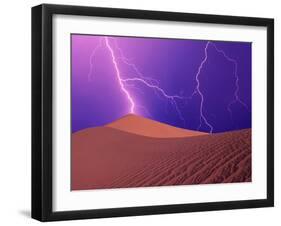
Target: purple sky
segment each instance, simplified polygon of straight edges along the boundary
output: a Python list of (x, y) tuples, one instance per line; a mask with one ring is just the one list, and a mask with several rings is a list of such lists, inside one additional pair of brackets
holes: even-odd
[(131, 112), (149, 118), (178, 127), (209, 132), (220, 132), (251, 127), (251, 43), (239, 42), (222, 42), (215, 41), (168, 39), (81, 35), (71, 34), (72, 60), (72, 132), (91, 127), (100, 126), (111, 122)]

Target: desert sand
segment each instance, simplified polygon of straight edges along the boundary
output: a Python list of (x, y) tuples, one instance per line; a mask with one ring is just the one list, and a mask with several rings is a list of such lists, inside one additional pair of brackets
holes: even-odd
[(179, 128), (155, 121), (140, 116), (132, 115), (134, 114), (129, 114), (111, 123), (106, 125), (106, 127), (114, 128), (123, 131), (134, 134), (136, 134), (149, 137), (166, 138), (179, 137), (187, 137), (207, 134), (207, 133), (189, 130)]
[[(82, 130), (72, 134), (72, 161), (71, 186), (72, 190), (98, 189), (140, 187), (153, 186), (184, 185), (218, 183), (247, 182), (251, 182), (251, 129), (212, 134), (199, 133), (194, 131), (180, 129), (142, 118), (130, 115), (103, 127), (99, 127)], [(171, 130), (175, 128), (175, 133)]]

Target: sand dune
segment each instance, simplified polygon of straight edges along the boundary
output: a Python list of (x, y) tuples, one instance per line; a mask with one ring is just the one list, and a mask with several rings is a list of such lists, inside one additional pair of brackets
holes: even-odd
[(77, 132), (72, 135), (72, 190), (134, 187), (157, 186), (198, 184), (217, 183), (242, 182), (247, 182), (251, 181), (251, 129), (209, 135), (175, 138), (159, 138), (142, 136), (106, 126), (104, 127), (92, 128)]
[(189, 130), (179, 128), (175, 127), (162, 123), (158, 122), (142, 117), (131, 114), (129, 114), (114, 122), (107, 125), (105, 126), (107, 127), (114, 128), (123, 131), (131, 133), (149, 137), (165, 138), (178, 137), (188, 137), (193, 136), (204, 135), (208, 133)]

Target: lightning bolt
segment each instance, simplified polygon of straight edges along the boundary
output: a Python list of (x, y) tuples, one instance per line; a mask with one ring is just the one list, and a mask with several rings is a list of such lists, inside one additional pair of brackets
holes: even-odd
[[(178, 95), (170, 95), (160, 87), (158, 81), (149, 77), (144, 76), (140, 71), (135, 64), (131, 63), (128, 58), (125, 57), (121, 49), (118, 45), (115, 39), (111, 37), (103, 37), (106, 47), (110, 53), (111, 58), (115, 71), (118, 82), (121, 90), (125, 95), (127, 99), (130, 106), (128, 111), (131, 113), (136, 113), (136, 104), (130, 92), (126, 87), (132, 86), (132, 83), (140, 83), (153, 90), (156, 94), (160, 94), (160, 95), (168, 100), (174, 107), (179, 117), (185, 124), (185, 120), (177, 104), (176, 100), (183, 100), (186, 98)], [(120, 66), (119, 68), (118, 60), (125, 64), (133, 69), (137, 77), (129, 78), (122, 78), (121, 73)], [(93, 57), (95, 56), (96, 52), (101, 46), (101, 40), (98, 45), (93, 51), (90, 57), (90, 69), (89, 73), (90, 77), (93, 72)], [(115, 47), (119, 52), (120, 54), (119, 58), (115, 53), (114, 48), (109, 40), (113, 40)], [(150, 114), (143, 106), (138, 106), (143, 109)]]
[(230, 57), (222, 50), (218, 48), (215, 44), (215, 43), (208, 41), (204, 49), (204, 57), (202, 61), (199, 66), (198, 70), (195, 77), (196, 81), (196, 86), (194, 91), (191, 96), (191, 98), (196, 94), (198, 94), (200, 98), (200, 123), (197, 129), (198, 130), (202, 127), (203, 121), (208, 128), (209, 126), (209, 133), (212, 133), (214, 128), (213, 127), (207, 119), (204, 113), (204, 108), (203, 110), (204, 102), (204, 96), (201, 90), (200, 89), (200, 83), (199, 76), (204, 65), (207, 62), (208, 58), (208, 49), (211, 44), (217, 52), (223, 55), (226, 60), (232, 63), (233, 63), (234, 67), (235, 87), (234, 95), (233, 96), (233, 100), (228, 104), (227, 109), (229, 112), (232, 119), (233, 112), (232, 114), (231, 106), (236, 103), (240, 104), (249, 111), (249, 109), (247, 105), (239, 98), (239, 88), (240, 90), (239, 83), (239, 79), (237, 71), (238, 66), (237, 61)]
[(182, 100), (186, 98), (176, 95), (169, 95), (161, 88), (159, 86), (148, 83), (148, 82), (141, 78), (127, 78), (129, 79), (124, 79), (121, 81), (126, 82), (139, 82), (150, 88), (157, 90), (158, 92), (162, 94), (162, 96), (171, 101), (177, 112), (181, 119), (181, 120), (185, 122), (184, 117), (182, 115), (181, 111), (180, 111), (176, 102), (176, 99), (178, 99)]
[(176, 99), (181, 100), (187, 99), (187, 98), (177, 95), (170, 95), (165, 92), (164, 89), (160, 88), (159, 83), (157, 80), (150, 77), (144, 76), (140, 71), (135, 64), (131, 63), (129, 59), (125, 56), (122, 50), (117, 43), (117, 41), (113, 38), (112, 38), (118, 51), (119, 51), (120, 55), (119, 59), (125, 64), (133, 68), (133, 69), (138, 77), (134, 78), (126, 79), (122, 80), (125, 82), (130, 82), (135, 81), (139, 82), (148, 87), (153, 89), (159, 98), (158, 92), (159, 93), (165, 98), (168, 99), (175, 109), (176, 110), (179, 117), (184, 123), (184, 125), (186, 124), (185, 120), (177, 104)]
[(239, 98), (239, 89), (240, 91), (239, 83), (239, 79), (237, 71), (238, 70), (238, 66), (237, 61), (227, 55), (224, 51), (220, 49), (213, 43), (212, 44), (213, 46), (217, 52), (222, 54), (229, 62), (233, 63), (234, 67), (235, 86), (235, 89), (233, 99), (228, 105), (228, 110), (232, 116), (232, 113), (231, 106), (236, 103), (238, 103), (242, 105), (248, 112), (249, 110), (249, 109), (247, 105)]
[(126, 96), (130, 105), (130, 113), (135, 113), (135, 104), (133, 99), (131, 95), (127, 89), (126, 89), (122, 79), (120, 75), (120, 71), (116, 59), (114, 52), (111, 46), (107, 37), (104, 37), (106, 46), (108, 49), (111, 55), (112, 61), (116, 72), (116, 76), (121, 89)]
[(120, 53), (120, 57), (118, 57), (122, 62), (123, 63), (132, 68), (133, 68), (133, 69), (138, 77), (142, 77), (141, 78), (146, 80), (157, 85), (158, 86), (159, 86), (159, 82), (157, 80), (150, 77), (147, 77), (142, 74), (135, 64), (131, 63), (129, 59), (125, 56), (122, 50), (119, 46), (116, 40), (117, 39), (111, 38), (114, 42), (116, 48), (119, 52)]
[(208, 47), (210, 44), (210, 42), (208, 41), (204, 49), (204, 54), (205, 54), (203, 59), (199, 66), (199, 67), (195, 76), (196, 82), (196, 86), (194, 91), (192, 95), (193, 96), (195, 95), (193, 94), (198, 94), (200, 98), (200, 109), (199, 107), (200, 113), (200, 119), (199, 117), (200, 122), (199, 127), (198, 125), (197, 130), (199, 130), (202, 126), (202, 122), (203, 122), (208, 126), (210, 130), (209, 133), (212, 133), (213, 131), (213, 127), (208, 121), (205, 115), (203, 110), (204, 100), (204, 96), (200, 89), (200, 83), (199, 76), (204, 65), (207, 61), (208, 57), (208, 52), (207, 54), (208, 48)]
[(91, 81), (91, 76), (93, 73), (94, 65), (93, 60), (94, 62), (94, 57), (98, 49), (101, 48), (102, 44), (101, 39), (99, 39), (99, 42), (97, 46), (95, 47), (90, 56), (90, 63), (89, 61), (90, 65), (90, 69), (88, 75), (88, 81)]

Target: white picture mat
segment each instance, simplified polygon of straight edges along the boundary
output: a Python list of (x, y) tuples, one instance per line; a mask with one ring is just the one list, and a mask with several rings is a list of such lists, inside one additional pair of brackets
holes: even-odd
[[(261, 27), (226, 25), (219, 25), (196, 23), (157, 21), (145, 20), (106, 18), (79, 16), (55, 15), (53, 19), (53, 211), (77, 210), (107, 208), (189, 203), (259, 199), (266, 199), (266, 81), (266, 27)], [(252, 42), (252, 169), (252, 182), (248, 183), (213, 184), (207, 185), (189, 185), (158, 187), (96, 190), (70, 191), (71, 167), (71, 97), (70, 33), (114, 35), (150, 37), (183, 38), (190, 39), (244, 41)]]

